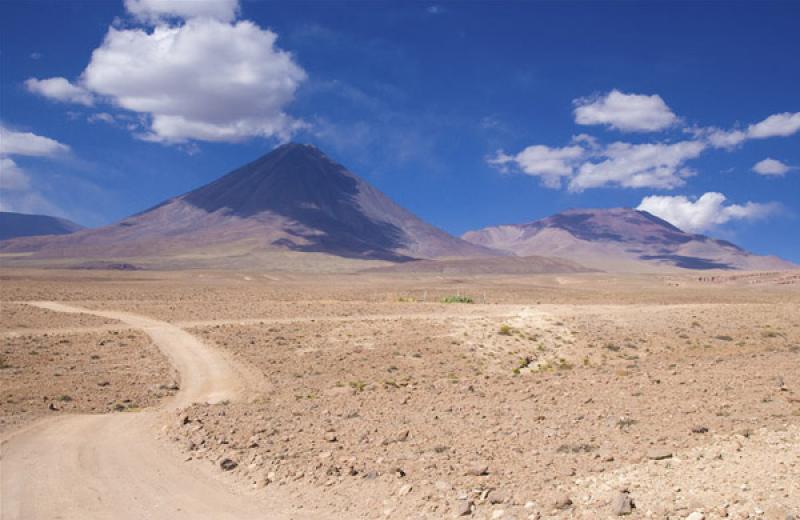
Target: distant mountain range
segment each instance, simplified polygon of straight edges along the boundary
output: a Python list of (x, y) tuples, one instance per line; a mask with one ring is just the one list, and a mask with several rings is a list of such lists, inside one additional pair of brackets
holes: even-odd
[(66, 219), (42, 215), (37, 215), (9, 212), (0, 212), (0, 240), (6, 240), (15, 238), (45, 235), (62, 235), (72, 233), (84, 229), (80, 225)]
[(312, 145), (287, 144), (213, 182), (109, 226), (77, 232), (67, 238), (25, 239), (0, 244), (0, 252), (33, 252), (35, 258), (148, 258), (169, 256), (192, 257), (243, 257), (257, 253), (284, 251), (321, 253), (353, 259), (401, 261), (419, 258), (503, 256), (499, 252), (466, 242), (428, 224), (395, 203), (378, 190), (326, 156)]
[(421, 220), (311, 145), (286, 144), (208, 184), (111, 225), (95, 229), (82, 229), (70, 222), (49, 217), (19, 215), (0, 221), (4, 238), (21, 237), (0, 242), (0, 253), (6, 254), (6, 263), (44, 260), (59, 265), (125, 265), (134, 268), (140, 263), (155, 266), (255, 267), (318, 270), (345, 262), (376, 260), (398, 263), (411, 262), (395, 272), (529, 273), (544, 272), (576, 272), (589, 269), (638, 272), (681, 268), (771, 270), (797, 267), (778, 258), (754, 255), (728, 242), (687, 233), (646, 212), (629, 209), (585, 209), (571, 210), (526, 224), (497, 226), (469, 232), (459, 239)]
[(768, 270), (793, 268), (797, 266), (776, 257), (754, 255), (729, 242), (695, 234), (686, 233), (669, 223), (647, 212), (623, 208), (606, 209), (573, 209), (530, 223), (489, 227), (465, 233), (462, 238), (474, 244), (521, 256), (546, 255), (569, 259), (588, 267), (611, 271), (643, 271), (677, 267), (687, 269), (729, 269)]

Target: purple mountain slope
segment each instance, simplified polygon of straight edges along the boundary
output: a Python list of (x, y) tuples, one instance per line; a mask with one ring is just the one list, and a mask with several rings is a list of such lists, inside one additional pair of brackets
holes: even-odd
[(565, 258), (589, 267), (614, 271), (637, 271), (660, 270), (664, 268), (773, 270), (795, 268), (794, 264), (775, 257), (754, 255), (729, 242), (695, 234), (686, 233), (669, 223), (647, 212), (623, 208), (606, 209), (578, 209), (570, 210), (530, 223), (490, 227), (465, 233), (462, 238), (474, 244), (497, 249), (520, 256), (545, 255)]
[(34, 258), (122, 258), (176, 256), (187, 257), (242, 256), (284, 251), (324, 253), (345, 258), (398, 261), (416, 258), (494, 256), (504, 254), (463, 241), (425, 222), (399, 206), (374, 187), (330, 159), (311, 145), (287, 144), (205, 186), (168, 200), (157, 206), (106, 227), (79, 232), (66, 239), (57, 238), (17, 240), (0, 245), (0, 252), (33, 252)]

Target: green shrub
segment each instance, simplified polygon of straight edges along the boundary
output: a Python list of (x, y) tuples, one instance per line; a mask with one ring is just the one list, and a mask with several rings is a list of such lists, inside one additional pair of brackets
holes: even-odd
[(442, 303), (448, 303), (446, 304), (455, 303), (459, 303), (470, 304), (474, 303), (474, 299), (468, 296), (456, 295), (450, 295), (442, 298)]

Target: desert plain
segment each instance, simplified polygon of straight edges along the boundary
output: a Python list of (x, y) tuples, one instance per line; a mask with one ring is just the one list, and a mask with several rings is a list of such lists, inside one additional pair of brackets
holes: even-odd
[(541, 518), (792, 518), (800, 513), (800, 279), (798, 272), (683, 272), (641, 275), (590, 273), (510, 275), (389, 272), (373, 271), (323, 274), (247, 271), (121, 271), (6, 268), (1, 273), (0, 366), (1, 518), (207, 518), (211, 519), (418, 518), (536, 519)]

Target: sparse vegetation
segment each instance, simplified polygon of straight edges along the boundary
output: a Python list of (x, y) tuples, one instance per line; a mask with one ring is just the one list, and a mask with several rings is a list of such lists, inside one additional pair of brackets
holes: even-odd
[(367, 383), (362, 381), (351, 381), (350, 383), (349, 381), (349, 386), (359, 393), (363, 392), (364, 390), (367, 385)]
[(442, 303), (451, 304), (457, 303), (466, 304), (470, 304), (474, 303), (473, 298), (463, 295), (450, 295), (442, 298)]
[(498, 334), (501, 335), (506, 336), (510, 336), (513, 334), (513, 330), (510, 326), (506, 324), (502, 324), (499, 329)]

